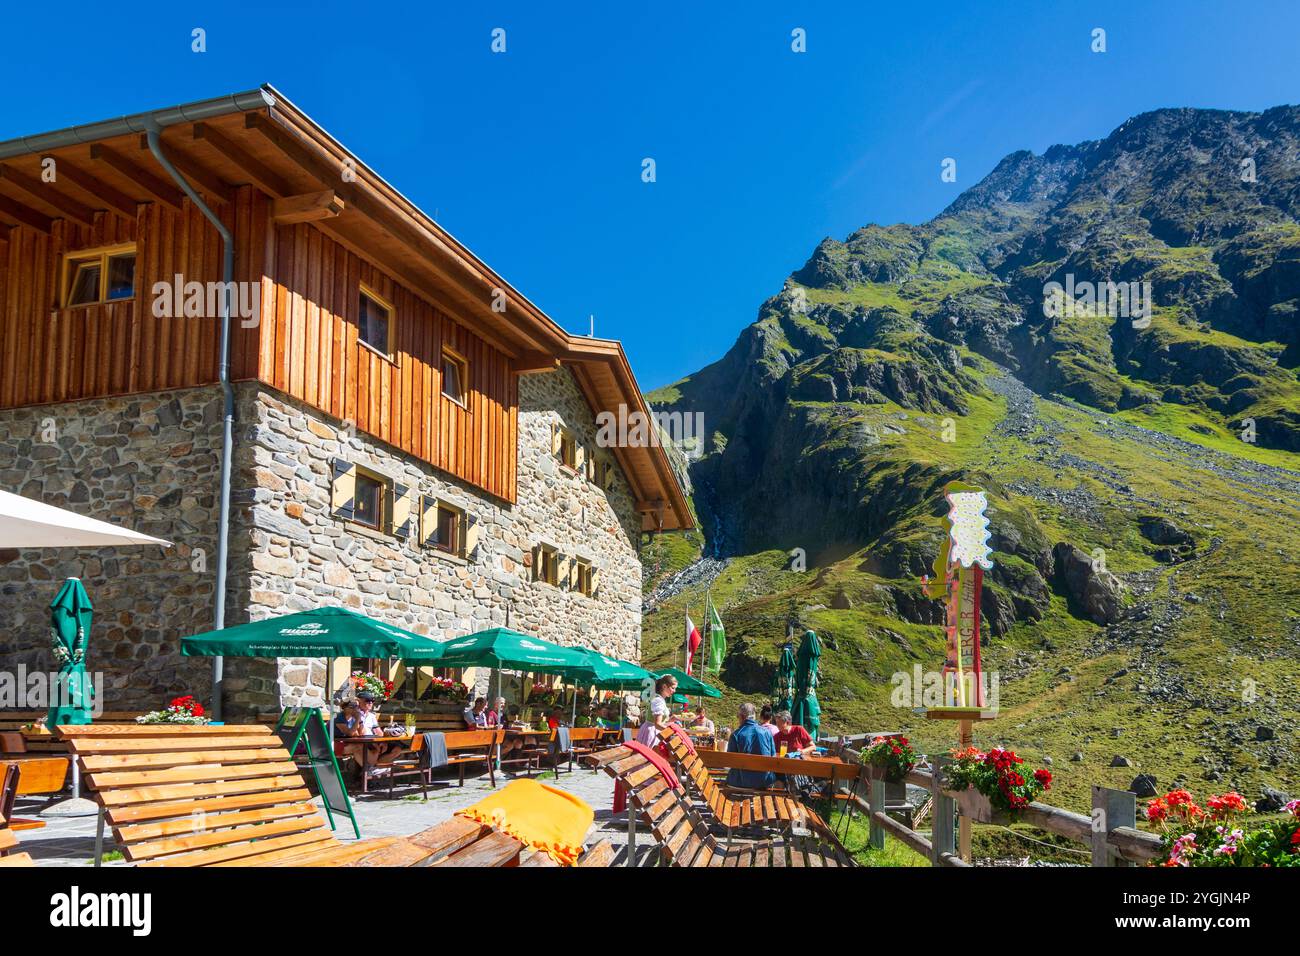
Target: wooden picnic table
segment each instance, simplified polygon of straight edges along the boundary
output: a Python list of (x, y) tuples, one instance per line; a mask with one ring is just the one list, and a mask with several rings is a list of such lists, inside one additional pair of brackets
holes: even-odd
[(768, 771), (788, 776), (801, 776), (835, 780), (852, 778), (857, 775), (861, 765), (847, 762), (838, 757), (827, 754), (803, 758), (781, 757), (712, 750), (700, 750), (699, 755), (705, 766), (711, 769), (738, 769), (764, 772)]
[(372, 756), (377, 756), (379, 745), (392, 743), (410, 744), (414, 737), (410, 733), (400, 735), (372, 735), (335, 738), (335, 755), (347, 755), (346, 749), (340, 754), (339, 748), (355, 744), (361, 744), (362, 794), (369, 794), (368, 785), (373, 769), (377, 767), (377, 760), (372, 760)]

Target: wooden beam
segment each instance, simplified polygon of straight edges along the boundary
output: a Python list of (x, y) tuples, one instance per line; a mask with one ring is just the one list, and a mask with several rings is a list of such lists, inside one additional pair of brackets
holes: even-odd
[(8, 216), (18, 224), (30, 227), (48, 235), (51, 231), (53, 220), (38, 211), (3, 194), (0, 194), (0, 215)]
[(170, 206), (179, 211), (183, 210), (185, 196), (181, 190), (131, 162), (123, 156), (98, 143), (90, 145), (90, 159), (102, 163), (129, 180), (151, 198)]
[(11, 227), (0, 222), (0, 242), (8, 241)]
[(193, 138), (204, 142), (247, 175), (251, 182), (275, 198), (280, 198), (293, 195), (296, 190), (281, 176), (227, 137), (207, 123), (195, 123), (193, 129)]
[(291, 196), (273, 200), (271, 208), (271, 219), (278, 224), (284, 224), (317, 221), (337, 217), (347, 205), (331, 188), (318, 192)]
[(109, 209), (129, 219), (135, 220), (138, 210), (138, 201), (65, 159), (57, 158), (55, 167), (56, 175), (94, 196)]
[(560, 359), (553, 355), (538, 351), (527, 351), (520, 354), (512, 363), (512, 370), (518, 374), (524, 374), (554, 370), (560, 366)]
[[(203, 193), (208, 199), (228, 204), (233, 202), (235, 197), (235, 189), (210, 170), (194, 163), (183, 155), (172, 153), (166, 157), (199, 193)], [(149, 148), (147, 134), (141, 134), (140, 141), (142, 151), (148, 151), (152, 158), (152, 152)]]
[(8, 182), (18, 189), (32, 197), (56, 208), (66, 217), (87, 225), (93, 225), (94, 210), (85, 204), (58, 191), (54, 184), (57, 180), (57, 163), (55, 167), (55, 182), (45, 182), (30, 176), (4, 164), (0, 164), (0, 180)]

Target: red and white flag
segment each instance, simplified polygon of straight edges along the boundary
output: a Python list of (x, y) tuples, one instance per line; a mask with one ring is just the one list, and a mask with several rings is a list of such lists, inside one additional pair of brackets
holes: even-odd
[(701, 635), (688, 613), (685, 620), (686, 673), (689, 675), (693, 673), (692, 667), (693, 657), (701, 642)]

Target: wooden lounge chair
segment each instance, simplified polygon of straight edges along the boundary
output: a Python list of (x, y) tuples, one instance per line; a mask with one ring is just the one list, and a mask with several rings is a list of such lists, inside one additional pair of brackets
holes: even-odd
[(251, 725), (91, 724), (58, 728), (82, 767), (84, 785), (100, 807), (126, 860), (145, 866), (342, 865), (395, 842), (395, 837), (340, 844), (317, 810), (290, 755), (270, 727)]
[(739, 828), (760, 825), (774, 825), (782, 829), (802, 824), (824, 839), (834, 840), (833, 831), (817, 813), (794, 796), (780, 792), (760, 793), (739, 797), (729, 796), (713, 778), (699, 756), (691, 752), (677, 734), (669, 732), (660, 735), (660, 740), (667, 748), (683, 776), (687, 779), (720, 824), (730, 832)]
[[(414, 836), (400, 840), (390, 846), (373, 852), (357, 861), (356, 865), (365, 867), (380, 866), (508, 867), (513, 866), (542, 867), (559, 867), (547, 854), (536, 851), (509, 835), (461, 816), (456, 816)], [(574, 865), (579, 867), (610, 866), (616, 853), (609, 840), (604, 840), (587, 849)]]
[(672, 789), (654, 764), (639, 752), (625, 746), (587, 756), (585, 763), (605, 772), (626, 787), (629, 805), (649, 827), (667, 865), (694, 867), (839, 867), (856, 865), (851, 856), (837, 844), (792, 832), (779, 838), (722, 845), (710, 831), (707, 823), (686, 796), (684, 789)]

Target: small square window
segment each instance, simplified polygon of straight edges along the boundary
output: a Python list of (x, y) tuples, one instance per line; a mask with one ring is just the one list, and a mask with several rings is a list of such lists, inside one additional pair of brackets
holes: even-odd
[(460, 540), (461, 512), (439, 503), (437, 508), (436, 525), (436, 534), (433, 545), (440, 550), (456, 555), (460, 553)]
[(377, 297), (363, 289), (360, 295), (359, 326), (358, 337), (361, 342), (386, 356), (390, 354), (389, 349), (389, 327), (392, 309)]
[(136, 257), (133, 253), (114, 255), (108, 257), (107, 283), (105, 293), (105, 300), (118, 300), (132, 297), (134, 293), (134, 277)]
[(587, 596), (591, 596), (593, 592), (592, 582), (593, 584), (592, 567), (590, 561), (579, 559), (575, 561), (573, 589)]
[(558, 586), (558, 554), (555, 548), (540, 544), (537, 549), (537, 558), (535, 570), (535, 579), (554, 586)]
[(563, 465), (571, 469), (576, 468), (577, 456), (577, 444), (575, 436), (566, 429), (562, 429), (560, 435), (559, 459)]
[(357, 472), (355, 482), (353, 520), (362, 525), (378, 530), (382, 527), (383, 517), (383, 504), (385, 496), (385, 486), (383, 481), (369, 475)]
[(110, 248), (83, 251), (65, 256), (63, 279), (63, 307), (69, 307), (94, 304), (133, 298), (136, 255), (134, 247), (115, 246)]
[(466, 405), (466, 390), (468, 382), (468, 371), (466, 361), (454, 352), (444, 348), (442, 355), (442, 383), (441, 387), (442, 395), (463, 406)]

